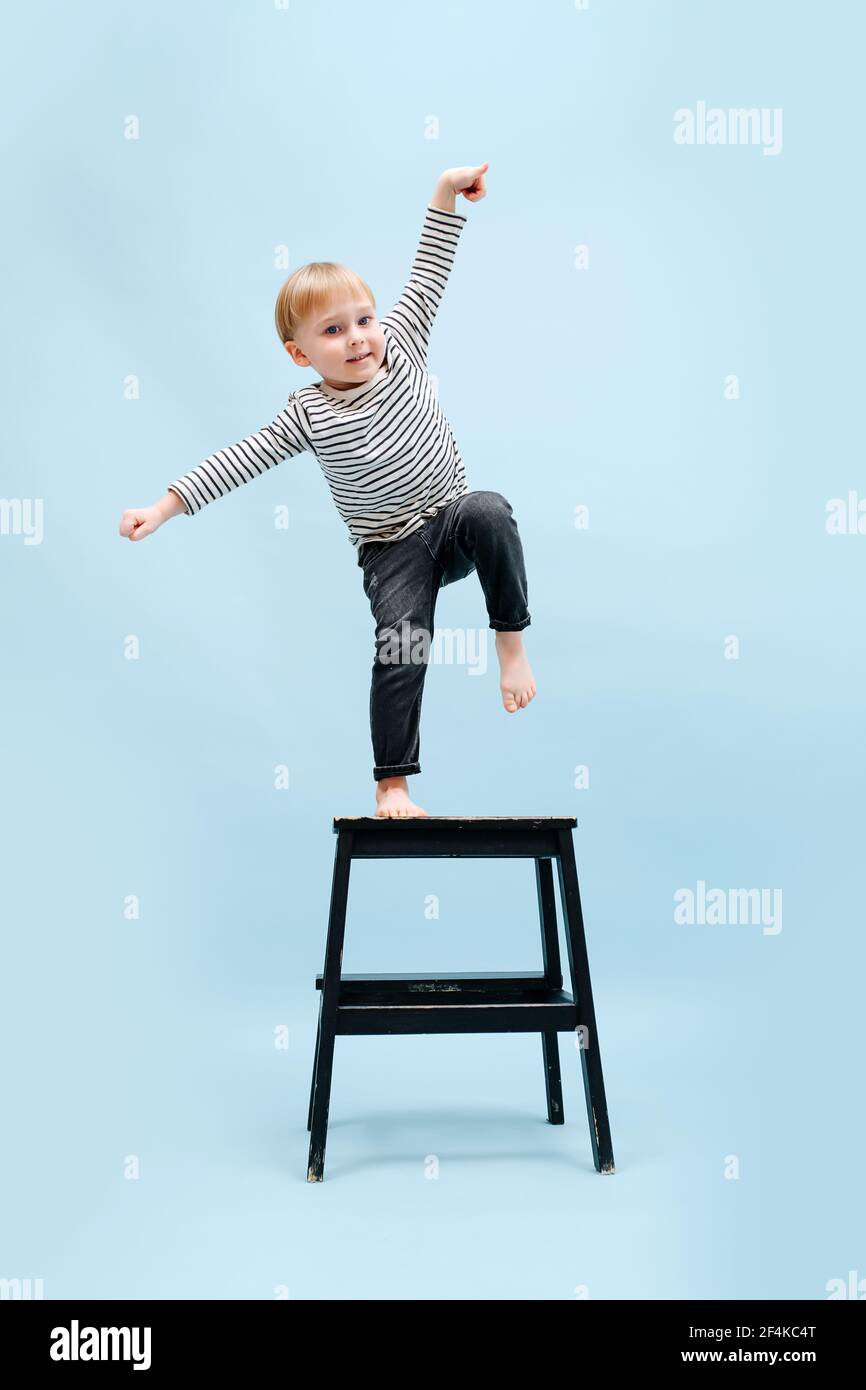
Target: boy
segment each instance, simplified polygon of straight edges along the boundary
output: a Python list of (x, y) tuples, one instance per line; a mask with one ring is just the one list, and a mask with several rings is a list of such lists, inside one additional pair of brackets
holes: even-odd
[[(279, 338), (297, 366), (316, 368), (323, 380), (293, 392), (279, 415), (255, 434), (215, 454), (175, 482), (154, 506), (124, 511), (119, 533), (134, 541), (148, 536), (170, 517), (185, 512), (190, 515), (290, 456), (309, 450), (318, 457), (338, 509), (348, 527), (376, 624), (377, 655), (373, 663), (370, 703), (377, 816), (414, 817), (428, 814), (409, 798), (407, 776), (418, 773), (420, 710), (438, 589), (477, 570), (496, 642), (503, 707), (510, 713), (526, 707), (537, 692), (520, 633), (530, 622), (522, 547), (510, 505), (500, 493), (468, 490), (459, 450), (433, 390), (426, 368), (429, 335), (466, 217), (454, 210), (457, 192), (473, 203), (484, 197), (486, 164), (443, 172), (428, 206), (411, 275), (397, 304), (383, 320), (376, 319), (374, 298), (367, 284), (347, 266), (317, 261), (295, 270), (280, 290), (274, 315)], [(506, 327), (499, 346), (508, 355), (510, 329)]]

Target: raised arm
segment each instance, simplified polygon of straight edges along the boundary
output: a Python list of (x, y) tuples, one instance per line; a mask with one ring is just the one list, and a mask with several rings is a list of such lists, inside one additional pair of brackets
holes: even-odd
[(290, 396), (286, 406), (271, 423), (235, 444), (215, 452), (194, 469), (169, 484), (168, 490), (180, 498), (188, 514), (195, 514), (209, 503), (259, 476), (288, 457), (299, 454), (310, 448), (304, 411), (294, 397)]
[(459, 192), (470, 201), (478, 201), (486, 195), (484, 174), (488, 166), (488, 164), (447, 170), (440, 177), (426, 211), (418, 246), (408, 281), (398, 301), (381, 322), (392, 332), (408, 355), (421, 367), (425, 366), (431, 328), (454, 260), (459, 235), (467, 219), (455, 210), (455, 198)]

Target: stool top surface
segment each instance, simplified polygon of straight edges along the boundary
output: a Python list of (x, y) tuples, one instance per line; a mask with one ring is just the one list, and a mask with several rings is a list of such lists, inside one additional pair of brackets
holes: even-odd
[(497, 828), (519, 827), (524, 829), (538, 827), (548, 829), (570, 829), (577, 826), (577, 818), (572, 816), (427, 816), (421, 817), (336, 816), (332, 819), (335, 833), (339, 828), (375, 828), (389, 831), (394, 827), (401, 828), (407, 825), (418, 828)]

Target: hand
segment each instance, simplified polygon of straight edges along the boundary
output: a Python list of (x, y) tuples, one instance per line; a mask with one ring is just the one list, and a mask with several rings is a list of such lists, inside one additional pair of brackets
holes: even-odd
[(157, 505), (123, 511), (119, 530), (120, 535), (128, 538), (133, 541), (140, 540), (148, 536), (161, 526), (166, 518)]
[(446, 170), (442, 176), (450, 185), (455, 194), (460, 193), (470, 201), (475, 203), (486, 196), (485, 173), (489, 167), (489, 163), (485, 162), (480, 166), (468, 166)]

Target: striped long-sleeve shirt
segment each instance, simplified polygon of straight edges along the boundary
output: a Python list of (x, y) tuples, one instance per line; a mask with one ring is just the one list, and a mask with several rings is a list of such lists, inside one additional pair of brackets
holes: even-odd
[(453, 433), (441, 409), (426, 367), (429, 337), (466, 217), (428, 205), (409, 279), (395, 307), (380, 321), (385, 347), (383, 363), (371, 380), (342, 392), (321, 381), (294, 391), (274, 421), (232, 446), (217, 451), (196, 468), (169, 484), (191, 515), (289, 457), (309, 450), (317, 457), (354, 546), (373, 540), (395, 541), (417, 530), (444, 505), (467, 491), (464, 468)]

